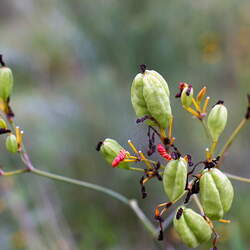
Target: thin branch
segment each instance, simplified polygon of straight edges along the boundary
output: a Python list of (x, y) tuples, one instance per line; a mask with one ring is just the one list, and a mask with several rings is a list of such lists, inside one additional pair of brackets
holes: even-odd
[(227, 173), (224, 172), (224, 173), (228, 178), (239, 181), (243, 182), (250, 183), (250, 178), (241, 177), (239, 176)]
[(243, 118), (239, 124), (233, 132), (223, 147), (219, 155), (220, 157), (220, 161), (219, 166), (222, 161), (225, 154), (228, 150), (232, 143), (235, 139), (236, 137), (242, 129), (246, 124), (248, 120), (249, 119)]
[(200, 121), (204, 129), (207, 139), (212, 141), (212, 139), (207, 126), (204, 120), (205, 119), (201, 119)]
[(71, 178), (55, 174), (50, 173), (46, 171), (43, 171), (38, 169), (33, 166), (29, 157), (27, 153), (25, 152), (21, 152), (21, 158), (24, 163), (29, 171), (30, 172), (36, 175), (63, 182), (76, 185), (94, 190), (104, 193), (116, 199), (129, 206), (137, 216), (154, 239), (155, 238), (157, 237), (157, 230), (151, 222), (146, 216), (143, 212), (138, 205), (137, 201), (133, 199), (131, 200), (119, 193), (108, 188), (103, 187), (99, 185), (83, 181), (78, 180)]
[(205, 214), (203, 208), (197, 195), (195, 193), (193, 196), (193, 199), (199, 209), (201, 214), (204, 215)]
[(132, 199), (133, 200), (129, 200), (129, 204), (130, 206), (137, 216), (141, 221), (144, 225), (147, 230), (151, 233), (154, 238), (156, 238), (158, 235), (158, 231), (140, 208), (136, 200)]
[(51, 173), (33, 168), (30, 172), (36, 175), (42, 176), (47, 178), (63, 182), (80, 186), (92, 189), (106, 194), (122, 202), (127, 205), (129, 205), (129, 199), (128, 199), (124, 196), (112, 190), (95, 184), (89, 183), (84, 181), (76, 180), (75, 179)]

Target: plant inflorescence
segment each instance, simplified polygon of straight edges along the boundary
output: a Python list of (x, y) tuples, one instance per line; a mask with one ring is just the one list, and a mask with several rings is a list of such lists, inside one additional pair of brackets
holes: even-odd
[[(228, 111), (222, 100), (218, 100), (208, 112), (210, 97), (205, 97), (207, 89), (203, 87), (195, 97), (193, 86), (184, 82), (179, 83), (179, 90), (175, 97), (180, 98), (183, 108), (193, 116), (201, 123), (210, 142), (205, 151), (205, 158), (195, 163), (191, 155), (183, 152), (178, 146), (178, 139), (173, 134), (173, 117), (170, 99), (170, 93), (168, 85), (164, 78), (156, 71), (147, 69), (146, 65), (140, 65), (141, 73), (137, 74), (132, 83), (131, 92), (131, 101), (137, 117), (136, 124), (146, 123), (148, 127), (147, 135), (148, 139), (148, 150), (144, 153), (130, 140), (128, 140), (130, 151), (121, 146), (117, 141), (108, 138), (98, 143), (96, 149), (101, 152), (107, 162), (114, 168), (120, 168), (141, 173), (140, 181), (141, 193), (143, 200), (147, 197), (146, 183), (154, 178), (163, 183), (162, 187), (166, 194), (168, 200), (156, 206), (153, 217), (159, 222), (159, 229), (154, 226), (139, 207), (136, 200), (128, 198), (110, 189), (94, 184), (47, 172), (36, 168), (32, 163), (29, 155), (25, 149), (23, 141), (24, 132), (15, 123), (15, 116), (11, 106), (11, 95), (13, 88), (13, 75), (11, 69), (7, 67), (1, 54), (0, 56), (0, 134), (6, 135), (6, 149), (10, 152), (19, 155), (25, 166), (24, 168), (6, 172), (0, 168), (0, 176), (10, 176), (29, 173), (95, 190), (106, 194), (120, 201), (129, 206), (154, 238), (158, 236), (159, 241), (163, 239), (166, 220), (170, 224), (169, 215), (165, 221), (163, 215), (168, 212), (168, 209), (177, 203), (181, 203), (174, 213), (173, 224), (175, 229), (184, 243), (190, 247), (196, 247), (200, 244), (209, 240), (214, 235), (212, 243), (214, 249), (217, 249), (217, 244), (218, 235), (215, 229), (214, 221), (229, 223), (229, 220), (224, 219), (224, 215), (228, 212), (232, 204), (234, 195), (234, 190), (229, 178), (250, 183), (249, 179), (225, 173), (221, 167), (225, 153), (241, 130), (250, 118), (250, 98), (249, 94), (246, 114), (224, 145), (219, 154), (215, 154), (218, 142), (227, 122)], [(188, 207), (191, 200), (195, 202), (199, 210), (198, 212)], [(158, 154), (159, 160), (152, 160), (151, 155)], [(137, 165), (139, 161), (143, 163), (143, 167)]]
[[(148, 70), (144, 64), (140, 66), (141, 72), (136, 75), (132, 83), (131, 92), (131, 101), (137, 118), (136, 123), (146, 123), (148, 127), (147, 138), (148, 136), (148, 151), (144, 153), (135, 146), (131, 140), (127, 140), (131, 150), (128, 150), (122, 147), (119, 143), (112, 139), (106, 139), (102, 142), (98, 144), (98, 148), (102, 153), (105, 159), (115, 168), (121, 168), (134, 171), (141, 171), (142, 175), (139, 182), (141, 186), (141, 194), (143, 199), (147, 197), (146, 183), (154, 178), (162, 182), (162, 186), (169, 200), (156, 206), (154, 216), (160, 225), (160, 229), (158, 237), (159, 241), (163, 239), (163, 216), (168, 210), (172, 206), (176, 203), (182, 203), (181, 207), (177, 208), (174, 220), (174, 227), (182, 240), (186, 245), (193, 248), (202, 243), (207, 241), (214, 235), (213, 242), (213, 248), (217, 249), (216, 245), (218, 237), (214, 224), (214, 220), (223, 223), (229, 223), (229, 220), (224, 219), (224, 215), (230, 210), (233, 201), (234, 193), (233, 187), (229, 179), (233, 176), (223, 172), (221, 165), (224, 155), (229, 146), (237, 134), (249, 118), (249, 109), (250, 101), (248, 95), (248, 105), (246, 115), (240, 124), (233, 133), (219, 154), (215, 154), (219, 139), (226, 126), (228, 112), (223, 100), (217, 101), (208, 111), (210, 97), (206, 96), (207, 88), (203, 87), (195, 97), (193, 85), (183, 82), (179, 82), (179, 90), (175, 97), (181, 100), (182, 107), (199, 121), (203, 126), (210, 143), (206, 149), (204, 159), (194, 163), (191, 155), (183, 152), (177, 145), (178, 137), (173, 136), (173, 116), (170, 101), (170, 93), (168, 85), (165, 79), (157, 72), (153, 70)], [(199, 213), (187, 207), (192, 197), (199, 209)], [(159, 161), (152, 160), (151, 156), (158, 153)], [(144, 168), (135, 164), (139, 162), (144, 162)]]

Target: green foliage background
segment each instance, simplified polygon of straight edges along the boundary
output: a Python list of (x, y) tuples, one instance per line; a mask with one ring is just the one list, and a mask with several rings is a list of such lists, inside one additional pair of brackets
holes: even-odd
[[(106, 164), (95, 150), (96, 142), (107, 137), (115, 138), (125, 146), (128, 138), (133, 139), (138, 146), (145, 150), (146, 134), (146, 126), (137, 126), (130, 101), (130, 85), (134, 76), (138, 71), (138, 65), (144, 63), (163, 74), (167, 79), (172, 95), (172, 106), (175, 116), (175, 128), (174, 133), (182, 150), (193, 154), (196, 161), (203, 159), (206, 142), (203, 131), (199, 124), (184, 111), (174, 96), (177, 91), (177, 82), (184, 81), (192, 84), (196, 90), (206, 85), (213, 104), (219, 99), (223, 99), (229, 110), (229, 121), (220, 146), (245, 113), (246, 93), (250, 91), (250, 2), (246, 0), (197, 1), (193, 0), (160, 0), (152, 1), (90, 0), (76, 1), (58, 0), (0, 0), (0, 50), (9, 66), (14, 70), (15, 86), (12, 102), (18, 124), (25, 130), (25, 142), (35, 165), (39, 168), (107, 186), (132, 198), (136, 198), (149, 217), (153, 219), (153, 210), (155, 205), (166, 200), (160, 183), (153, 181), (148, 186), (150, 194), (147, 200), (140, 200), (139, 175), (112, 168)], [(0, 214), (1, 218), (0, 233), (1, 249), (59, 250), (90, 249), (154, 249), (155, 246), (133, 213), (117, 201), (105, 195), (73, 186), (58, 183), (28, 174), (14, 178), (0, 178)], [(250, 247), (250, 230), (249, 215), (250, 199), (249, 195), (250, 185), (233, 182), (236, 194), (232, 210), (226, 216), (233, 222), (228, 225), (217, 224), (223, 235), (220, 240), (219, 248), (244, 250)], [(249, 144), (250, 128), (248, 124), (231, 149), (223, 166), (230, 173), (250, 177), (249, 162)], [(2, 142), (1, 148), (1, 164), (6, 171), (22, 166), (17, 156), (7, 153)], [(165, 242), (166, 249), (185, 249), (171, 229), (168, 229)], [(204, 245), (199, 249), (207, 249), (209, 245)]]

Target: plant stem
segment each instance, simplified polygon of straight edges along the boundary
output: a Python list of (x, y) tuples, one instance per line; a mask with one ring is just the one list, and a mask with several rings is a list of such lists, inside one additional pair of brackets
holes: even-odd
[(216, 148), (218, 141), (213, 141), (211, 147), (210, 148), (210, 152), (212, 158), (214, 153), (214, 152)]
[(206, 124), (204, 120), (205, 119), (202, 119), (200, 120), (205, 132), (206, 136), (208, 139), (208, 140), (212, 140), (211, 136), (209, 132)]
[(197, 195), (195, 194), (194, 193), (193, 198), (194, 200), (202, 215), (204, 215), (204, 211), (199, 199)]
[(30, 172), (36, 175), (42, 176), (48, 178), (59, 181), (76, 185), (92, 189), (97, 191), (102, 192), (122, 202), (127, 205), (129, 204), (129, 200), (124, 196), (110, 189), (94, 184), (83, 181), (77, 180), (59, 175), (50, 173), (45, 171), (39, 170), (35, 168), (33, 168)]
[(146, 216), (143, 212), (139, 207), (137, 201), (134, 199), (130, 200), (129, 199), (129, 204), (131, 208), (144, 225), (145, 227), (151, 234), (154, 238), (157, 237), (158, 233), (158, 231), (151, 222)]
[(30, 171), (28, 170), (30, 169), (24, 168), (26, 169), (20, 169), (18, 170), (5, 172), (1, 170), (0, 176), (12, 176), (22, 174)]
[(248, 120), (245, 118), (243, 118), (239, 124), (233, 132), (223, 147), (219, 155), (220, 157), (220, 164), (223, 159), (224, 155), (227, 151), (232, 143), (235, 139), (236, 137), (244, 126), (245, 126)]
[(40, 170), (36, 168), (33, 166), (27, 153), (25, 152), (21, 152), (22, 159), (24, 163), (27, 167), (26, 172), (28, 171), (36, 175), (63, 182), (76, 185), (94, 190), (104, 193), (116, 199), (129, 206), (137, 216), (154, 239), (156, 237), (158, 232), (157, 230), (151, 222), (139, 207), (137, 201), (133, 199), (131, 200), (119, 193), (110, 189), (103, 187), (99, 185), (83, 181), (78, 180), (71, 178), (55, 174), (50, 173), (46, 171)]
[(243, 182), (250, 183), (250, 178), (241, 177), (239, 176), (227, 173), (224, 172), (224, 173), (227, 177), (231, 179), (236, 180)]

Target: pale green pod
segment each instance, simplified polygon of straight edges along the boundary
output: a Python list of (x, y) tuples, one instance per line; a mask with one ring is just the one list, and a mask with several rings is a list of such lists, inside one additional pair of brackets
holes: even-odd
[(169, 123), (169, 121), (172, 117), (172, 113), (170, 103), (169, 94), (164, 86), (164, 84), (149, 71), (147, 69), (144, 74), (143, 81), (143, 94), (145, 102), (146, 102), (147, 108), (150, 114), (158, 123), (162, 128), (167, 128)]
[(16, 137), (14, 134), (11, 134), (7, 136), (6, 141), (6, 147), (9, 152), (16, 153), (18, 150), (18, 145)]
[(10, 96), (12, 92), (13, 86), (13, 76), (12, 72), (10, 68), (4, 66), (0, 68), (0, 98), (4, 101), (6, 102)]
[(200, 192), (201, 202), (205, 213), (209, 218), (213, 220), (217, 220), (222, 219), (224, 215), (230, 208), (232, 204), (234, 193), (233, 187), (230, 181), (225, 174), (223, 174), (218, 168), (213, 168), (209, 170), (204, 170), (200, 179)]
[(156, 71), (152, 70), (148, 70), (148, 72), (154, 76), (160, 81), (168, 96), (170, 96), (170, 93), (168, 85), (166, 81), (161, 74), (160, 74)]
[[(124, 150), (124, 148), (116, 141), (112, 139), (108, 138), (104, 140), (100, 148), (100, 150), (102, 154), (106, 161), (111, 165), (115, 157), (119, 154), (121, 150)], [(118, 166), (118, 167), (123, 168), (128, 168), (130, 164), (125, 162), (121, 162)]]
[(170, 160), (165, 168), (163, 176), (163, 181), (164, 189), (170, 201), (174, 201), (181, 196), (184, 192), (185, 186), (186, 186), (187, 172), (187, 163), (185, 159), (181, 157), (181, 158), (177, 160)]
[[(144, 75), (142, 73), (138, 73), (140, 74), (137, 74), (132, 83), (131, 90), (131, 102), (137, 117), (139, 118), (143, 117), (147, 115), (151, 116), (150, 112), (148, 110), (147, 105), (144, 98), (143, 93), (143, 84), (144, 86), (143, 79)], [(155, 126), (156, 124), (156, 123), (150, 120), (147, 120), (147, 124), (150, 125)]]
[(1, 118), (0, 119), (0, 128), (3, 129), (7, 129), (7, 125), (5, 121)]
[(184, 89), (182, 91), (181, 98), (181, 102), (183, 106), (188, 107), (192, 104), (193, 92), (193, 88), (190, 89), (190, 93), (189, 91), (189, 87), (187, 86), (188, 87), (184, 87)]
[(207, 125), (208, 128), (210, 133), (213, 140), (213, 141), (217, 141), (219, 137), (223, 131), (226, 125), (227, 121), (227, 108), (222, 104), (216, 104), (212, 109), (209, 114), (208, 116)]
[[(202, 243), (206, 242), (211, 238), (212, 230), (208, 223), (206, 221), (202, 216), (191, 209), (182, 206), (177, 209), (177, 213), (174, 219), (174, 227), (176, 231), (182, 240), (187, 246), (191, 248), (195, 248), (196, 247)], [(183, 209), (181, 214), (179, 209)]]

